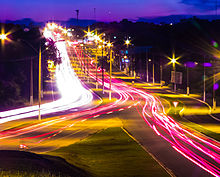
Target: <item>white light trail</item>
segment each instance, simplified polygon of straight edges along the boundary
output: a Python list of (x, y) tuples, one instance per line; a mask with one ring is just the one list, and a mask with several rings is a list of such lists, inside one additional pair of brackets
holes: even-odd
[[(57, 86), (61, 95), (61, 98), (56, 101), (48, 103), (42, 104), (41, 107), (41, 113), (42, 115), (46, 114), (53, 113), (70, 109), (83, 106), (88, 104), (92, 101), (93, 97), (92, 93), (84, 88), (75, 73), (71, 66), (66, 47), (66, 45), (65, 41), (59, 41), (55, 43), (56, 46), (59, 51), (61, 59), (62, 59), (62, 63), (60, 64), (56, 67), (56, 75), (55, 73)], [(29, 106), (31, 107), (26, 107), (7, 111), (1, 112), (0, 113), (0, 123), (3, 123), (14, 120), (36, 116), (38, 115), (38, 111), (39, 107), (37, 106)], [(48, 29), (46, 27), (44, 32), (45, 36), (54, 40), (57, 37), (53, 36), (53, 33)]]

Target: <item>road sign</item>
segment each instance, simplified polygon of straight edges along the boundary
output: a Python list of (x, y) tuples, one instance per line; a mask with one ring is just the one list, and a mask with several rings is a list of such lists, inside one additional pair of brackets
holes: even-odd
[(178, 101), (174, 101), (173, 104), (175, 108), (176, 108), (179, 103)]
[(172, 71), (171, 74), (171, 83), (182, 84), (182, 72), (180, 72)]
[(175, 113), (176, 115), (176, 111), (177, 105), (180, 103), (178, 101), (174, 101), (172, 102), (175, 108)]

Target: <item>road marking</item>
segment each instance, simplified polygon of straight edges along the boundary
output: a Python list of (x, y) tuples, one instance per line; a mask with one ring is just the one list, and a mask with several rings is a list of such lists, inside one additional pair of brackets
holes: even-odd
[(147, 153), (161, 166), (171, 177), (175, 177), (175, 176), (172, 171), (168, 168), (161, 162), (151, 153), (141, 144), (140, 145), (139, 141), (137, 141), (135, 137), (134, 137), (123, 127), (120, 128), (131, 138), (139, 145), (143, 148), (143, 150)]
[(114, 112), (112, 111), (105, 114), (110, 114)]

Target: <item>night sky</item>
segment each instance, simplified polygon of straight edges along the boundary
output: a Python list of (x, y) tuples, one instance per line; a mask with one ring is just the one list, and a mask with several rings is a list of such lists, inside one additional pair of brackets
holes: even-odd
[[(215, 14), (216, 2), (215, 0), (108, 0), (110, 1), (104, 0), (1, 0), (0, 21), (9, 20), (13, 20), (25, 18), (31, 18), (36, 21), (57, 20), (66, 20), (70, 18), (76, 18), (76, 14), (75, 10), (78, 9), (80, 10), (79, 19), (95, 19), (101, 21), (118, 21), (124, 18), (132, 20), (136, 20), (140, 17), (150, 17), (183, 14), (195, 15), (210, 14)], [(96, 9), (96, 13), (94, 13), (94, 8)]]

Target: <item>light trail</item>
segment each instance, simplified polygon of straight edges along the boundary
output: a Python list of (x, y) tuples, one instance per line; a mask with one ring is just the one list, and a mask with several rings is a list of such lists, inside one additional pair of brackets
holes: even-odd
[[(214, 176), (220, 176), (220, 143), (206, 137), (200, 136), (193, 133), (184, 128), (172, 118), (165, 113), (164, 108), (160, 101), (155, 97), (145, 91), (131, 87), (123, 83), (116, 79), (112, 78), (112, 90), (122, 96), (125, 102), (129, 100), (136, 100), (134, 101), (144, 100), (144, 106), (139, 105), (142, 111), (141, 110), (140, 114), (144, 120), (152, 129), (157, 135), (162, 137), (165, 140), (170, 143), (171, 147), (175, 149), (179, 153), (189, 160), (209, 173)], [(105, 74), (104, 86), (108, 89), (109, 87), (109, 75)], [(95, 81), (96, 79), (95, 74), (90, 72), (89, 74)], [(102, 79), (98, 78), (97, 80), (101, 86), (102, 84)], [(121, 111), (125, 108), (116, 109), (111, 111)], [(96, 67), (92, 64), (95, 62), (90, 62), (90, 67)], [(100, 74), (102, 72), (99, 70)], [(129, 109), (129, 107), (124, 107)]]
[[(159, 99), (148, 93), (140, 89), (137, 89), (127, 85), (119, 80), (112, 77), (112, 91), (119, 95), (117, 101), (88, 110), (83, 111), (66, 115), (61, 119), (51, 122), (46, 125), (38, 125), (37, 127), (20, 130), (20, 135), (26, 133), (38, 130), (45, 126), (49, 126), (56, 123), (63, 121), (72, 119), (79, 118), (79, 121), (84, 121), (91, 118), (96, 118), (103, 114), (112, 113), (116, 111), (122, 111), (126, 109), (129, 109), (131, 105), (126, 105), (129, 101), (133, 101), (133, 105), (146, 123), (155, 133), (170, 144), (170, 147), (195, 164), (209, 173), (214, 176), (220, 176), (220, 143), (206, 137), (194, 134), (194, 133), (184, 128), (172, 118), (165, 113), (164, 108)], [(95, 69), (92, 59), (86, 63), (84, 63), (83, 58), (83, 53), (81, 48), (72, 47), (75, 53), (80, 62), (87, 71), (89, 71), (89, 76), (95, 80), (96, 80), (96, 74), (90, 70), (86, 66)], [(48, 139), (49, 137), (53, 137), (57, 135), (63, 131), (69, 126), (73, 126), (73, 123), (55, 130), (51, 131), (41, 135), (33, 137), (34, 138), (44, 137), (43, 139), (38, 141), (38, 143)], [(104, 86), (108, 89), (109, 87), (109, 76), (105, 73)], [(68, 68), (70, 64), (67, 62), (64, 66), (60, 67), (61, 70), (66, 70), (62, 68)], [(97, 77), (97, 82), (102, 86), (102, 78)], [(9, 134), (6, 132), (5, 134), (1, 134), (1, 138), (6, 138)], [(66, 51), (64, 51), (63, 54), (66, 58), (68, 60)], [(67, 70), (71, 76), (72, 71)], [(63, 97), (69, 96), (64, 93)], [(65, 73), (61, 73), (62, 78)], [(100, 68), (97, 72), (101, 73)], [(30, 136), (25, 138), (31, 138)], [(49, 31), (48, 34), (49, 37)]]
[[(54, 40), (58, 40), (55, 44), (59, 52), (62, 62), (56, 68), (56, 75), (55, 73), (57, 86), (61, 95), (61, 98), (55, 101), (48, 103), (42, 104), (40, 109), (42, 115), (52, 113), (58, 112), (71, 109), (89, 104), (92, 101), (93, 97), (92, 93), (83, 87), (77, 76), (74, 72), (71, 66), (69, 58), (67, 52), (66, 45), (65, 41), (60, 41), (60, 38), (56, 37), (50, 30), (46, 28), (44, 33), (46, 38), (50, 38)], [(0, 113), (0, 123), (4, 123), (10, 121), (25, 118), (36, 116), (38, 115), (38, 111), (39, 107), (37, 106), (29, 106), (31, 107), (26, 107), (7, 111), (1, 112)]]

